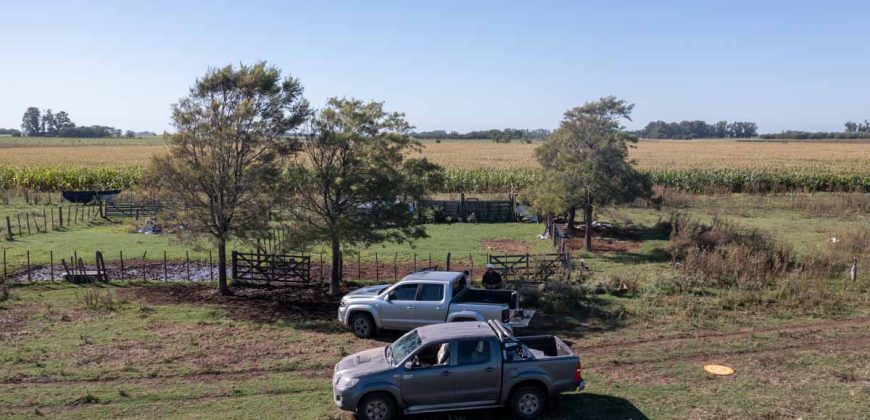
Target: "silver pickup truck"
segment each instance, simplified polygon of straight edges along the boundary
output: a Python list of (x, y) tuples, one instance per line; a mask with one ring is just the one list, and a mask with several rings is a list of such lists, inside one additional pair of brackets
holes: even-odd
[(355, 411), (359, 420), (388, 420), (396, 418), (399, 413), (409, 414), (508, 406), (521, 419), (533, 419), (542, 413), (550, 397), (558, 393), (583, 389), (585, 385), (582, 375), (580, 359), (565, 342), (554, 336), (515, 337), (497, 321), (429, 325), (415, 329), (400, 338), (389, 346), (367, 350), (344, 358), (335, 366), (333, 378), (334, 403), (344, 410)]
[(513, 322), (520, 326), (528, 325), (529, 320), (534, 313), (521, 311), (516, 291), (472, 289), (468, 287), (462, 273), (442, 271), (422, 271), (407, 276), (393, 285), (383, 285), (360, 288), (344, 296), (341, 300), (338, 312), (338, 320), (351, 328), (355, 335), (362, 338), (374, 337), (380, 329), (407, 331), (425, 325), (449, 322), (498, 320), (509, 325)]

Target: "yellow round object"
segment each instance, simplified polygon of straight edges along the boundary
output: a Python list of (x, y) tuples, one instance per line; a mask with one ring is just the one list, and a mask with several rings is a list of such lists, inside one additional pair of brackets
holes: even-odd
[(734, 374), (734, 369), (730, 367), (722, 365), (705, 365), (704, 370), (712, 374), (722, 376), (726, 376)]

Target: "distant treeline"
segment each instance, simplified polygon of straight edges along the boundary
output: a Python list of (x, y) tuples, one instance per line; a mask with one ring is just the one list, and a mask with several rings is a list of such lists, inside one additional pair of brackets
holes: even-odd
[[(42, 112), (38, 107), (28, 107), (22, 118), (21, 130), (20, 134), (31, 137), (39, 136), (50, 137), (100, 138), (109, 137), (120, 137), (125, 134), (122, 130), (114, 127), (98, 125), (84, 126), (77, 126), (70, 118), (67, 112), (61, 110), (55, 114), (50, 108)], [(135, 137), (135, 133), (129, 130), (125, 133), (127, 137)]]
[(520, 129), (506, 128), (502, 130), (494, 129), (461, 133), (454, 131), (437, 130), (411, 133), (411, 136), (419, 139), (428, 139), (443, 140), (448, 139), (452, 140), (471, 139), (486, 139), (494, 141), (507, 143), (513, 140), (530, 141), (534, 139), (540, 139), (548, 137), (552, 132), (547, 129)]
[(870, 121), (865, 120), (863, 123), (857, 123), (850, 121), (845, 123), (845, 130), (842, 132), (816, 132), (798, 131), (790, 130), (778, 133), (761, 135), (761, 138), (768, 139), (870, 139)]
[(757, 136), (757, 124), (750, 122), (735, 122), (721, 121), (711, 124), (704, 121), (697, 120), (693, 121), (669, 122), (661, 121), (654, 121), (649, 123), (641, 130), (636, 131), (635, 135), (642, 138), (663, 139), (691, 139), (714, 138), (749, 138)]
[(6, 129), (0, 128), (0, 135), (10, 136), (15, 137), (20, 137), (21, 135), (21, 131), (16, 129)]

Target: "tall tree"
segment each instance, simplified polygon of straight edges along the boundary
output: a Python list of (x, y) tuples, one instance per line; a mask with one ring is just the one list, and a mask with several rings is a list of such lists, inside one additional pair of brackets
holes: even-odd
[(388, 241), (401, 242), (426, 235), (423, 227), (416, 225), (407, 202), (425, 193), (425, 179), (438, 171), (437, 167), (426, 162), (404, 159), (405, 152), (420, 146), (409, 135), (411, 127), (406, 121), (403, 114), (385, 112), (382, 103), (332, 98), (318, 114), (313, 124), (312, 134), (304, 141), (299, 158), (295, 211), (303, 234), (309, 239), (329, 242), (332, 252), (330, 293), (339, 294), (342, 275), (342, 247), (371, 244)]
[(70, 118), (67, 112), (63, 111), (59, 111), (54, 117), (58, 130), (58, 136), (62, 135), (62, 130), (67, 129), (75, 128), (75, 125)]
[(637, 142), (637, 138), (625, 130), (621, 123), (623, 119), (629, 120), (633, 105), (612, 96), (608, 96), (572, 109), (566, 112), (558, 130), (536, 149), (536, 155), (543, 168), (543, 179), (530, 193), (534, 203), (542, 212), (567, 212), (571, 221), (576, 208), (584, 209), (586, 250), (592, 251), (591, 236), (594, 206), (630, 201), (639, 198), (650, 198), (652, 194), (652, 184), (650, 179), (636, 170), (628, 157), (629, 145)]
[(302, 96), (303, 89), (299, 81), (291, 77), (282, 78), (278, 69), (261, 62), (252, 66), (226, 67), (210, 70), (193, 85), (188, 96), (173, 105), (171, 120), (177, 132), (169, 137), (169, 154), (154, 158), (150, 177), (172, 207), (168, 216), (185, 227), (178, 232), (183, 236), (208, 237), (217, 245), (219, 292), (224, 295), (231, 294), (227, 284), (226, 255), (227, 242), (232, 238), (247, 238), (268, 228), (269, 217), (277, 202), (287, 196), (282, 179), (290, 156), (298, 145), (284, 134), (303, 123), (310, 113), (308, 103)]
[(58, 128), (56, 119), (51, 109), (46, 109), (43, 114), (41, 122), (44, 135), (49, 136), (58, 136)]
[(21, 128), (25, 136), (38, 136), (42, 134), (40, 121), (41, 117), (39, 108), (35, 107), (28, 107), (22, 118)]

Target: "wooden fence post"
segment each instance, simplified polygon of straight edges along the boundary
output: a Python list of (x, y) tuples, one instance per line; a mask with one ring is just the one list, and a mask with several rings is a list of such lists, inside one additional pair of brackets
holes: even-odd
[(119, 252), (120, 256), (121, 276), (122, 281), (124, 279), (126, 274), (125, 271), (124, 260), (123, 256), (123, 252), (121, 249)]
[(18, 223), (18, 236), (22, 236), (22, 233), (20, 213), (17, 213), (16, 211), (16, 215)]
[(43, 219), (43, 228), (44, 232), (48, 233), (48, 228), (46, 212), (45, 208), (43, 207), (42, 217)]
[(231, 273), (234, 280), (238, 278), (237, 273), (238, 275), (237, 266), (238, 252), (234, 250), (233, 250), (231, 254), (232, 266)]
[(451, 252), (449, 252), (447, 253), (446, 266), (446, 271), (450, 271), (451, 265)]
[(166, 250), (163, 250), (163, 267), (164, 281), (168, 281), (167, 262), (167, 255)]
[(31, 269), (30, 258), (30, 250), (27, 250), (26, 253), (27, 273), (27, 277), (28, 283), (32, 281)]
[(189, 250), (186, 250), (186, 264), (187, 280), (189, 281), (191, 280), (190, 271), (190, 267)]
[(213, 251), (209, 250), (209, 277), (210, 281), (213, 281), (213, 267), (212, 252)]
[(13, 241), (13, 233), (11, 225), (10, 217), (6, 215), (6, 226), (7, 230), (6, 239), (8, 241)]
[(7, 278), (8, 280), (7, 267), (6, 250), (4, 247), (3, 252), (3, 274), (4, 282)]
[(417, 272), (417, 258), (416, 253), (413, 253), (413, 271), (416, 272)]
[(54, 276), (53, 257), (53, 250), (50, 250), (50, 279), (53, 283), (54, 279), (55, 281)]
[(376, 268), (375, 266), (376, 276), (376, 282), (379, 282), (379, 266), (378, 255), (376, 251), (375, 253), (375, 260)]
[(56, 230), (55, 221), (54, 210), (53, 206), (50, 211), (51, 211), (51, 228), (52, 230)]

